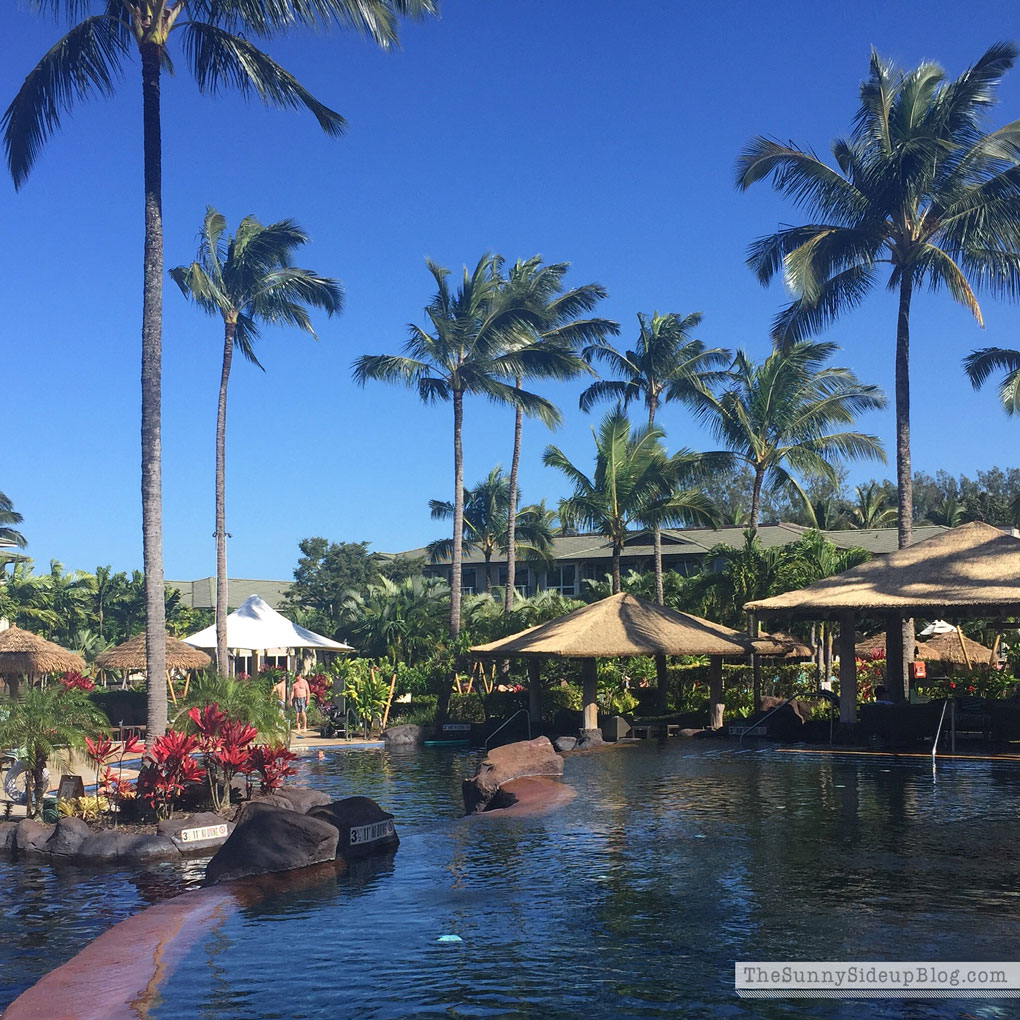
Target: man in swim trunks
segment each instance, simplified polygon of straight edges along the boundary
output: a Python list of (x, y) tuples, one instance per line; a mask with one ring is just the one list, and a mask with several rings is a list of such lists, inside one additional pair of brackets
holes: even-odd
[(291, 692), (291, 704), (296, 714), (296, 730), (303, 731), (307, 729), (307, 716), (306, 712), (310, 695), (310, 689), (308, 683), (301, 674), (297, 674)]
[(286, 682), (286, 677), (283, 677), (272, 689), (272, 697), (275, 698), (277, 706), (281, 714), (285, 714), (287, 697)]

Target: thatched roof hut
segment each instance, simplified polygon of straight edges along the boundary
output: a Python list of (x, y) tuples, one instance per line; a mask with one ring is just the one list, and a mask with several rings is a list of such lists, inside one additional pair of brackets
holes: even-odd
[[(96, 659), (96, 664), (102, 669), (145, 669), (147, 665), (145, 642), (145, 633), (140, 633), (119, 645), (100, 654)], [(182, 670), (203, 669), (210, 667), (212, 660), (208, 654), (168, 634), (166, 638), (166, 665), (168, 670), (178, 669)]]
[(863, 614), (895, 613), (906, 619), (912, 616), (1011, 615), (1020, 613), (1020, 539), (984, 523), (973, 522), (821, 580), (802, 589), (746, 604), (744, 608), (764, 617), (777, 616), (787, 619), (820, 619), (848, 612)]
[[(793, 660), (810, 658), (814, 654), (812, 647), (792, 634), (782, 631), (773, 630), (768, 633), (761, 632), (755, 642), (756, 651), (767, 657), (778, 658)], [(774, 651), (764, 650), (765, 643), (777, 646)]]
[[(883, 656), (886, 651), (887, 636), (885, 632), (881, 632), (864, 639), (855, 645), (855, 652), (857, 657), (861, 659), (869, 659), (873, 658), (875, 652), (880, 652)], [(920, 647), (920, 642), (915, 642), (915, 658)]]
[[(556, 657), (585, 659), (664, 655), (704, 655), (745, 658), (755, 649), (748, 635), (690, 614), (681, 613), (626, 593), (621, 593), (580, 608), (564, 616), (513, 635), (471, 649), (476, 655), (506, 657)], [(764, 655), (783, 646), (763, 639), (759, 647)]]
[(33, 633), (12, 626), (0, 633), (0, 676), (10, 677), (33, 676), (54, 673), (62, 673), (71, 670), (84, 671), (87, 666), (81, 657)]
[(919, 644), (919, 657), (927, 662), (939, 662), (945, 664), (962, 665), (970, 668), (978, 666), (986, 667), (991, 662), (993, 653), (991, 649), (957, 632), (936, 635)]

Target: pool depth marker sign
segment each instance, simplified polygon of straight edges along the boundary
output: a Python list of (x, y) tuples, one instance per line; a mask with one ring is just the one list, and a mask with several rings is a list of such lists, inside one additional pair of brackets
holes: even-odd
[(226, 837), (228, 834), (227, 824), (221, 824), (181, 830), (179, 837), (181, 841), (187, 843), (192, 842), (197, 842)]
[(349, 846), (358, 846), (377, 841), (393, 835), (394, 827), (392, 819), (360, 826), (352, 826), (349, 831)]

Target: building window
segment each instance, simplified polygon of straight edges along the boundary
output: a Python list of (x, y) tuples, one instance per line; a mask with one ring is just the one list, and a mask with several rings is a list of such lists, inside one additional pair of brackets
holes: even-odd
[[(515, 573), (515, 589), (518, 594), (523, 597), (527, 597), (529, 593), (529, 584), (530, 576), (528, 568), (518, 564)], [(508, 575), (508, 568), (504, 566), (498, 568), (498, 572), (497, 585), (501, 588), (505, 589)]]
[(576, 579), (577, 575), (576, 564), (561, 564), (546, 571), (546, 588), (565, 596), (575, 596), (577, 592), (577, 584)]
[(473, 594), (477, 592), (476, 568), (466, 568), (462, 570), (462, 594)]

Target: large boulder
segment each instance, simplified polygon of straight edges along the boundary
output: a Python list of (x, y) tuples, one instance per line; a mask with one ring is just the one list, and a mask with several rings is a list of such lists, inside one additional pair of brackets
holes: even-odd
[(339, 831), (326, 821), (262, 802), (253, 802), (241, 808), (236, 821), (236, 827), (205, 869), (207, 885), (254, 875), (292, 870), (336, 859)]
[(201, 854), (210, 852), (225, 843), (230, 833), (234, 828), (234, 824), (211, 812), (201, 812), (179, 819), (171, 819), (158, 822), (157, 833), (171, 840), (177, 850), (185, 854)]
[(548, 776), (557, 777), (563, 775), (563, 760), (556, 752), (548, 738), (543, 736), (530, 740), (509, 744), (490, 750), (475, 776), (462, 782), (462, 790), (466, 814), (478, 813), (497, 806), (493, 801), (502, 785), (514, 779), (530, 776)]
[(393, 815), (385, 811), (371, 798), (355, 796), (326, 805), (313, 807), (308, 813), (309, 817), (320, 819), (332, 825), (338, 830), (339, 838), (337, 854), (347, 859), (358, 859), (382, 853), (391, 853), (400, 844), (393, 823)]
[(78, 847), (77, 857), (82, 860), (100, 863), (105, 862), (113, 862), (118, 859), (122, 833), (112, 830), (105, 830), (88, 835)]
[(26, 818), (18, 822), (14, 844), (18, 854), (31, 853), (46, 853), (50, 851), (46, 844), (55, 831), (55, 825)]
[(58, 820), (55, 830), (48, 841), (47, 848), (55, 857), (71, 857), (76, 855), (82, 843), (91, 833), (89, 826), (83, 819), (72, 817), (66, 817)]
[(564, 752), (574, 750), (577, 744), (577, 738), (569, 736), (559, 736), (554, 743), (554, 747), (557, 752)]
[(390, 747), (403, 746), (422, 746), (425, 738), (425, 731), (422, 726), (411, 724), (402, 724), (400, 725), (392, 726), (383, 731), (381, 735), (384, 742)]
[(322, 791), (290, 786), (281, 786), (277, 791), (262, 798), (261, 802), (269, 805), (303, 814), (307, 813), (312, 807), (330, 804), (330, 797)]

